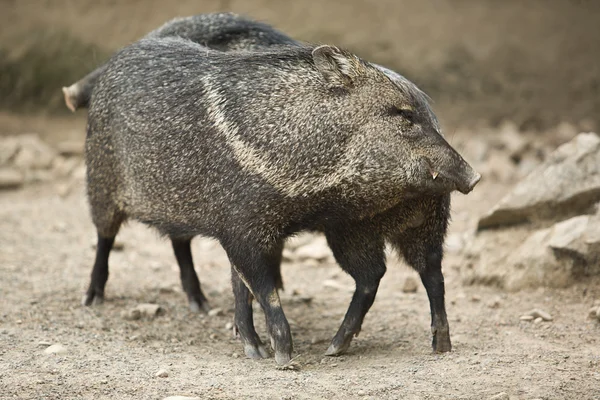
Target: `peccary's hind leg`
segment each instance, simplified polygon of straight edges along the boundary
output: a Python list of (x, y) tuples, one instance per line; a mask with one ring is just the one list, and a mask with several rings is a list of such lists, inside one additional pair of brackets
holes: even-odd
[[(254, 246), (241, 246), (237, 244), (230, 246), (224, 245), (232, 265), (238, 276), (252, 295), (260, 304), (265, 314), (267, 327), (272, 346), (275, 352), (275, 359), (278, 364), (285, 364), (290, 361), (293, 348), (290, 327), (282, 309), (276, 286), (276, 279), (273, 272), (280, 260), (281, 248), (279, 244), (267, 250), (258, 249)], [(245, 345), (256, 343), (256, 339), (252, 333), (250, 322), (252, 316), (248, 312), (249, 302), (247, 293), (241, 289), (241, 284), (234, 279), (234, 289), (236, 297), (236, 323)], [(260, 355), (260, 347), (257, 347), (258, 352)]]
[(337, 261), (342, 268), (353, 277), (356, 283), (356, 288), (349, 307), (342, 323), (325, 354), (331, 356), (342, 355), (349, 347), (353, 337), (360, 332), (363, 320), (368, 311), (374, 302), (380, 281), (386, 270), (383, 238), (372, 232), (362, 234), (341, 229), (335, 232), (326, 232), (328, 243)]
[(281, 272), (281, 267), (282, 255), (284, 244), (283, 246), (283, 242), (280, 246), (273, 251), (272, 271), (276, 284), (276, 288), (283, 291), (284, 287)]
[(199, 280), (194, 268), (191, 247), (191, 239), (179, 239), (171, 238), (173, 250), (180, 269), (180, 276), (183, 288), (187, 295), (189, 303), (190, 310), (194, 312), (199, 312), (202, 310), (207, 312), (211, 309), (206, 298), (201, 289)]
[(115, 236), (108, 237), (104, 237), (98, 234), (97, 248), (95, 262), (92, 271), (90, 284), (88, 289), (82, 300), (82, 305), (89, 306), (93, 304), (102, 304), (104, 297), (104, 289), (109, 275), (108, 264), (109, 255), (115, 240)]
[(86, 306), (102, 303), (104, 298), (104, 290), (109, 274), (108, 259), (116, 236), (125, 217), (123, 214), (118, 211), (106, 197), (102, 196), (97, 197), (91, 196), (92, 215), (97, 231), (97, 245), (95, 262), (92, 271), (90, 284), (88, 289), (82, 300), (82, 304)]
[(244, 344), (244, 351), (248, 358), (255, 359), (268, 358), (269, 354), (256, 332), (253, 321), (253, 314), (252, 305), (253, 297), (235, 269), (232, 266), (231, 270), (232, 284), (235, 301), (234, 331), (239, 334)]

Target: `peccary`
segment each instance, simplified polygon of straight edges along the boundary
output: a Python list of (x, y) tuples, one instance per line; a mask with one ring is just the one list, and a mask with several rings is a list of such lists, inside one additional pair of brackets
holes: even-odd
[(408, 80), (393, 80), (371, 64), (346, 51), (328, 45), (287, 47), (270, 51), (227, 53), (212, 51), (182, 38), (144, 39), (116, 53), (95, 85), (90, 104), (86, 143), (87, 187), (92, 216), (98, 232), (96, 265), (107, 265), (112, 243), (123, 220), (132, 219), (147, 223), (177, 243), (198, 235), (217, 238), (227, 253), (232, 266), (232, 283), (235, 300), (235, 324), (248, 357), (259, 358), (269, 355), (254, 328), (251, 302), (254, 297), (263, 309), (277, 364), (289, 362), (293, 348), (290, 330), (280, 303), (274, 271), (279, 268), (284, 239), (303, 230), (323, 231), (338, 263), (356, 281), (356, 289), (343, 322), (325, 354), (341, 355), (361, 328), (363, 318), (374, 301), (379, 282), (386, 271), (384, 245), (389, 241), (419, 273), (430, 299), (434, 351), (450, 351), (451, 347), (444, 302), (444, 287), (441, 263), (452, 190), (469, 193), (481, 178), (444, 139), (424, 94)]
[[(211, 13), (182, 18), (176, 18), (167, 22), (160, 27), (146, 35), (147, 38), (176, 37), (185, 38), (216, 50), (224, 51), (247, 50), (255, 50), (277, 46), (298, 46), (300, 43), (280, 32), (269, 25), (232, 13)], [(208, 311), (210, 307), (201, 288), (200, 282), (194, 268), (191, 250), (191, 238), (184, 240), (173, 240), (172, 245), (180, 270), (181, 282), (188, 299), (190, 309), (197, 312), (201, 310)], [(95, 84), (107, 66), (102, 65), (75, 83), (62, 89), (67, 107), (73, 111), (79, 108), (87, 108)], [(108, 265), (98, 260), (93, 269), (90, 284), (82, 302), (85, 306), (103, 302), (104, 291), (108, 277)], [(275, 272), (278, 288), (283, 289), (283, 284), (279, 267)]]
[[(153, 38), (170, 37), (181, 37), (214, 49), (222, 51), (255, 50), (270, 48), (274, 46), (300, 46), (300, 43), (268, 25), (236, 14), (228, 13), (211, 13), (182, 18), (176, 18), (166, 23), (145, 36)], [(210, 308), (205, 296), (201, 289), (201, 285), (194, 268), (190, 245), (190, 240), (179, 240), (171, 242), (180, 268), (182, 285), (187, 295), (190, 309), (194, 311), (206, 310)], [(72, 110), (87, 107), (94, 85), (107, 66), (103, 65), (67, 88), (63, 88), (66, 104)], [(93, 270), (90, 284), (82, 302), (86, 305), (102, 302), (108, 275), (107, 265), (103, 263), (97, 263)], [(401, 75), (373, 63), (391, 78), (402, 84), (405, 80)], [(275, 271), (278, 288), (283, 289), (283, 283), (280, 270)]]
[[(181, 18), (174, 18), (148, 34), (143, 38), (181, 37), (215, 50), (227, 51), (244, 50), (256, 50), (273, 46), (296, 46), (300, 43), (267, 24), (233, 13), (209, 13)], [(106, 68), (102, 65), (70, 86), (62, 88), (66, 106), (73, 112), (80, 108), (88, 107), (90, 97), (94, 86), (98, 78)]]

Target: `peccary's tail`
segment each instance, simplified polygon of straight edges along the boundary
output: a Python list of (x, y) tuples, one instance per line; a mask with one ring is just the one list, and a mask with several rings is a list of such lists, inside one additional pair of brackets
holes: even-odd
[(107, 67), (102, 65), (78, 81), (67, 87), (63, 87), (62, 90), (66, 106), (73, 112), (80, 108), (88, 108), (93, 89), (98, 79)]

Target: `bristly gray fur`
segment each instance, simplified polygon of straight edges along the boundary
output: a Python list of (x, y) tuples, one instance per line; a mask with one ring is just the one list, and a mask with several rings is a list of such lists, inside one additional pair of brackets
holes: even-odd
[(235, 271), (232, 275), (236, 304), (236, 323), (251, 358), (263, 353), (253, 327), (247, 297), (254, 296), (264, 308), (277, 362), (289, 362), (292, 349), (289, 327), (279, 304), (274, 274), (278, 268), (284, 239), (304, 229), (324, 232), (338, 262), (356, 280), (357, 288), (343, 323), (327, 354), (339, 354), (346, 350), (373, 301), (384, 270), (384, 241), (390, 242), (420, 274), (430, 297), (435, 350), (450, 351), (450, 342), (443, 300), (442, 252), (449, 217), (450, 193), (456, 189), (468, 194), (480, 177), (441, 136), (436, 120), (423, 93), (403, 78), (393, 77), (351, 53), (329, 46), (290, 46), (252, 52), (219, 52), (181, 38), (146, 39), (121, 50), (110, 60), (95, 87), (90, 104), (86, 144), (87, 188), (93, 219), (101, 238), (113, 238), (126, 218), (140, 221), (179, 241), (199, 235), (217, 238), (226, 250)]

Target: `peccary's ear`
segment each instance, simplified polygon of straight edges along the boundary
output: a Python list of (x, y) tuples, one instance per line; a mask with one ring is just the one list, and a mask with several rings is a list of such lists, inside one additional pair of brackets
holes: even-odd
[(352, 86), (358, 76), (365, 73), (365, 67), (357, 56), (329, 45), (322, 45), (315, 48), (312, 52), (313, 59), (316, 67), (330, 85), (335, 86)]

